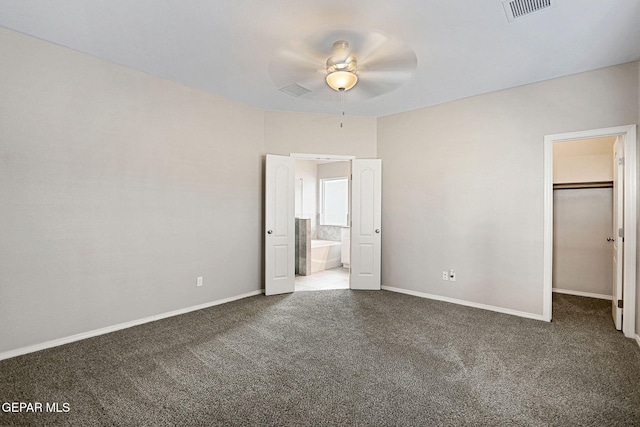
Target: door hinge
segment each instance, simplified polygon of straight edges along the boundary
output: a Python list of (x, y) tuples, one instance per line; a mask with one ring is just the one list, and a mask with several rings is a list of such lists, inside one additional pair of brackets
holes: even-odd
[(617, 307), (621, 309), (623, 308), (623, 300), (621, 299), (617, 301)]
[(620, 157), (619, 159), (618, 157), (618, 165), (623, 166), (624, 166), (625, 162), (624, 157)]
[(619, 237), (622, 238), (623, 243), (624, 241), (624, 230), (623, 228), (619, 228), (618, 233)]

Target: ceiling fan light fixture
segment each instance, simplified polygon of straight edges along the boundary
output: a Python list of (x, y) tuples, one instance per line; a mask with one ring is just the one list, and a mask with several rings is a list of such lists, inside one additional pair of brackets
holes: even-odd
[(357, 75), (353, 72), (349, 71), (334, 71), (327, 74), (326, 78), (326, 82), (328, 86), (337, 91), (346, 91), (354, 87), (357, 83), (358, 79)]
[(356, 72), (357, 68), (357, 61), (355, 57), (349, 53), (349, 42), (340, 39), (333, 44), (333, 55), (327, 59), (326, 64), (327, 75), (326, 80), (327, 84), (333, 89), (337, 91), (346, 91), (354, 87), (358, 80)]

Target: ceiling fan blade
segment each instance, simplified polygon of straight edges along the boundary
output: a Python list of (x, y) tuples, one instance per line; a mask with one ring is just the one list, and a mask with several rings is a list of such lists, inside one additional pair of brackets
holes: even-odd
[(310, 49), (316, 52), (323, 52), (325, 55), (325, 60), (333, 54), (334, 50), (334, 43), (341, 40), (347, 41), (349, 44), (349, 49), (348, 54), (350, 54), (353, 47), (357, 44), (356, 37), (362, 37), (352, 30), (334, 29), (330, 29), (316, 33), (306, 39), (305, 40), (308, 49)]
[(361, 79), (354, 88), (345, 94), (345, 103), (347, 100), (356, 101), (361, 101), (376, 97), (394, 90), (402, 84), (401, 82), (377, 81), (373, 81)]
[(414, 74), (414, 70), (410, 69), (404, 69), (406, 70), (380, 71), (363, 71), (359, 73), (360, 79), (376, 83), (378, 82), (383, 83), (396, 83), (401, 84), (405, 82), (411, 78)]
[(324, 61), (321, 57), (305, 47), (299, 49), (287, 48), (279, 50), (274, 57), (269, 63), (268, 70), (269, 76), (279, 89), (287, 85), (316, 77), (320, 71), (326, 73)]
[(278, 52), (274, 59), (274, 63), (276, 61), (280, 62), (283, 66), (291, 66), (310, 69), (322, 68), (326, 60), (327, 59), (306, 49), (302, 48), (297, 50), (288, 49), (284, 49)]
[(375, 58), (371, 58), (359, 67), (363, 71), (399, 71), (414, 70), (417, 66), (417, 57), (413, 51), (404, 50), (406, 51), (398, 51), (385, 55), (376, 54)]
[(354, 49), (354, 54), (358, 59), (361, 63), (364, 62), (389, 42), (389, 38), (385, 35), (379, 32), (372, 32), (363, 37), (361, 41), (358, 41), (358, 45)]
[(326, 73), (314, 73), (316, 74), (308, 75), (306, 78), (297, 80), (298, 84), (312, 91), (324, 90), (325, 89), (331, 89), (327, 85), (325, 81), (325, 77)]

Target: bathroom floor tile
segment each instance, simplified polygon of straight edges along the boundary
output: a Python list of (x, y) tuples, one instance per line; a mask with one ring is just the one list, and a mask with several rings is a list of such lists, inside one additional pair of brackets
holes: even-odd
[(344, 289), (349, 289), (349, 268), (338, 267), (333, 269), (321, 271), (307, 276), (296, 276), (295, 281), (295, 291), (314, 291), (321, 290)]

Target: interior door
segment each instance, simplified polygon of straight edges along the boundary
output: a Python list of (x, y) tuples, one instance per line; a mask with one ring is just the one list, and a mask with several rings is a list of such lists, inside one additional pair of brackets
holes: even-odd
[(612, 313), (615, 326), (617, 330), (622, 330), (622, 318), (623, 310), (619, 307), (618, 302), (623, 300), (623, 246), (624, 239), (622, 230), (624, 222), (624, 161), (623, 151), (624, 147), (622, 136), (619, 136), (614, 144), (613, 151), (613, 279), (612, 302)]
[(265, 170), (265, 284), (265, 294), (270, 295), (294, 292), (295, 288), (295, 198), (295, 159), (289, 156), (267, 155)]
[(352, 164), (352, 193), (351, 210), (352, 216), (351, 229), (350, 284), (351, 289), (370, 290), (380, 290), (381, 237), (381, 159), (353, 159)]

